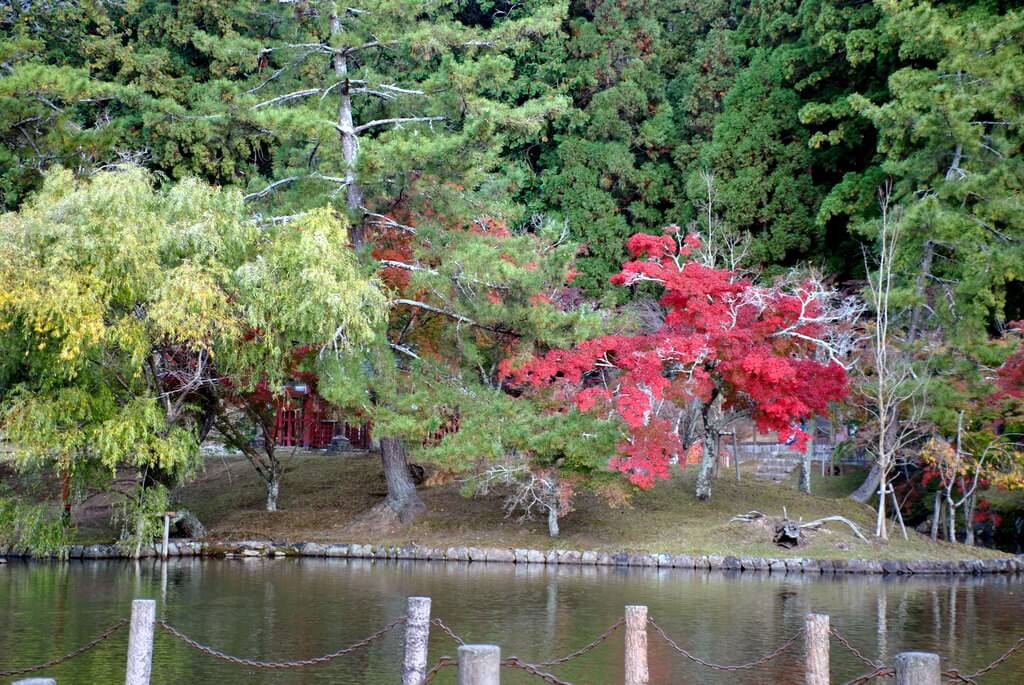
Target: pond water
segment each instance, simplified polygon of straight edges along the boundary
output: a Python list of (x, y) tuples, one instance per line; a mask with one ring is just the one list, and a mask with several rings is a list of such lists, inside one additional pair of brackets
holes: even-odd
[[(156, 598), (159, 616), (196, 639), (233, 654), (264, 659), (293, 659), (321, 655), (368, 635), (403, 613), (407, 595), (431, 595), (434, 614), (470, 641), (501, 644), (504, 653), (535, 662), (567, 654), (590, 641), (621, 616), (625, 604), (646, 604), (654, 618), (678, 643), (700, 657), (720, 663), (744, 662), (771, 651), (800, 629), (807, 612), (823, 612), (864, 654), (890, 662), (892, 654), (912, 648), (940, 653), (945, 667), (957, 666), (968, 672), (990, 662), (1024, 633), (1024, 581), (1006, 577), (954, 578), (809, 577), (748, 574), (731, 575), (673, 570), (306, 559), (196, 560), (153, 562), (8, 563), (0, 566), (0, 672), (52, 658), (83, 644), (129, 612), (133, 597)], [(158, 631), (154, 651), (154, 685), (241, 683), (286, 685), (337, 683), (372, 685), (400, 683), (402, 639), (400, 628), (364, 650), (327, 665), (295, 671), (258, 671), (216, 661)], [(717, 674), (685, 661), (649, 632), (651, 683), (802, 683), (802, 655), (799, 648), (754, 672)], [(121, 631), (94, 651), (45, 673), (64, 685), (123, 683), (127, 631)], [(552, 671), (576, 685), (622, 683), (623, 641), (621, 632), (587, 655)], [(833, 682), (842, 682), (868, 670), (833, 643)], [(1024, 682), (1024, 656), (1015, 656), (985, 682)], [(430, 664), (441, 655), (454, 655), (454, 644), (434, 629), (430, 645)], [(520, 672), (504, 671), (502, 683), (538, 683)], [(453, 669), (446, 669), (432, 682), (454, 683)]]

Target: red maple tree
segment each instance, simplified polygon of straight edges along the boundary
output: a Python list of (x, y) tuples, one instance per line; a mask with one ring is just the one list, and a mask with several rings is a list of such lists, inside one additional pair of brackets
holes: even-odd
[(598, 412), (622, 420), (625, 434), (608, 466), (627, 475), (631, 482), (644, 489), (669, 476), (672, 462), (685, 463), (685, 451), (693, 446), (680, 438), (679, 424), (688, 407), (698, 410), (702, 427), (702, 453), (696, 493), (701, 500), (711, 497), (711, 474), (717, 457), (718, 436), (725, 424), (739, 416), (751, 416), (761, 431), (776, 431), (780, 439), (804, 448), (808, 438), (799, 422), (827, 410), (828, 403), (845, 396), (848, 375), (838, 360), (845, 348), (840, 340), (845, 308), (837, 294), (810, 279), (763, 288), (738, 274), (693, 258), (701, 240), (672, 226), (662, 235), (637, 234), (626, 243), (633, 258), (610, 281), (623, 287), (651, 282), (660, 288), (661, 322), (652, 331), (631, 335), (607, 335), (586, 341), (571, 349), (555, 349), (517, 366), (506, 362), (502, 370), (507, 382), (537, 389), (551, 389), (581, 411)]

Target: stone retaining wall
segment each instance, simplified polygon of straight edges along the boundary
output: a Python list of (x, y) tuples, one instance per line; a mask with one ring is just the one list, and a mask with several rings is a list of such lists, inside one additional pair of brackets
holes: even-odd
[[(1014, 574), (1024, 572), (1024, 557), (989, 559), (930, 561), (911, 561), (843, 559), (773, 558), (703, 555), (673, 555), (665, 553), (580, 551), (463, 547), (436, 548), (416, 545), (394, 546), (363, 544), (280, 543), (261, 541), (226, 542), (179, 541), (170, 542), (169, 557), (218, 557), (225, 558), (301, 556), (306, 557), (503, 563), (668, 568), (746, 572), (822, 574), (896, 574), (903, 575), (926, 574)], [(70, 546), (68, 558), (85, 560), (130, 558), (132, 552), (117, 545)], [(0, 558), (32, 558), (31, 552), (25, 548), (0, 547)], [(142, 552), (144, 557), (158, 556), (157, 549), (146, 547)]]

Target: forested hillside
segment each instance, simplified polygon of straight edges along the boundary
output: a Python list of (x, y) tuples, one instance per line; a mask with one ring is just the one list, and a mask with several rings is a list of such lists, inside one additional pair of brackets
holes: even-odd
[[(711, 497), (710, 470), (722, 430), (740, 417), (803, 445), (805, 421), (816, 414), (855, 424), (875, 466), (858, 499), (880, 492), (878, 534), (884, 538), (888, 479), (899, 479), (919, 517), (973, 516), (979, 483), (1020, 484), (1020, 389), (1010, 364), (1024, 305), (1024, 12), (1009, 0), (459, 0), (331, 2), (327, 0), (18, 0), (0, 6), (0, 202), (6, 214), (0, 256), (0, 388), (7, 436), (31, 451), (22, 468), (53, 460), (61, 477), (87, 480), (124, 462), (108, 443), (154, 429), (165, 442), (185, 431), (201, 442), (230, 407), (263, 421), (283, 377), (313, 378), (324, 398), (375, 425), (388, 475), (388, 505), (405, 522), (423, 509), (405, 471), (407, 453), (476, 478), (467, 490), (517, 483), (558, 523), (576, 489), (589, 488), (616, 503), (662, 476), (689, 450), (702, 451), (700, 498)], [(162, 443), (130, 461), (146, 487), (185, 477), (186, 448)], [(143, 360), (170, 357), (223, 365), (200, 382), (202, 403)], [(344, 233), (358, 263), (331, 261), (318, 242)], [(43, 408), (54, 393), (92, 393), (112, 387), (102, 407), (79, 398)], [(345, 336), (345, 321), (384, 321), (380, 336)], [(341, 283), (374, 304), (332, 301), (328, 288)], [(266, 291), (250, 293), (242, 271), (264, 269)], [(64, 268), (96, 278), (55, 286)], [(291, 293), (270, 285), (282, 272), (297, 275)], [(183, 396), (172, 421), (161, 403), (174, 391)], [(182, 198), (211, 197), (209, 208), (182, 209)], [(137, 220), (164, 227), (150, 234), (124, 226)], [(454, 415), (462, 428), (435, 441)]]

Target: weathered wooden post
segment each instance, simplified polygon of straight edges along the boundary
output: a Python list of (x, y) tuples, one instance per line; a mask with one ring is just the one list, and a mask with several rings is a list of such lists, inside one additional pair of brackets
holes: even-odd
[(458, 672), (457, 685), (500, 685), (500, 647), (496, 645), (481, 645), (464, 645), (459, 647), (457, 652), (458, 662)]
[(176, 512), (163, 512), (163, 532), (161, 554), (162, 559), (166, 560), (168, 557), (169, 538), (171, 517), (176, 516)]
[(403, 685), (421, 685), (425, 674), (428, 650), (431, 604), (431, 597), (409, 597), (407, 601), (407, 610), (405, 626), (405, 647), (404, 652)]
[(647, 654), (647, 614), (648, 610), (647, 606), (629, 605), (625, 607), (625, 672), (624, 681), (625, 685), (648, 685), (649, 677)]
[(806, 615), (805, 628), (805, 685), (829, 685), (830, 681), (830, 617), (825, 614), (812, 614)]
[(35, 677), (12, 682), (12, 685), (57, 685), (57, 681), (55, 679), (42, 677)]
[(149, 685), (151, 676), (154, 629), (156, 604), (155, 600), (136, 599), (132, 602), (125, 685)]
[(937, 654), (922, 652), (904, 652), (896, 655), (894, 662), (896, 685), (940, 685), (941, 680), (940, 669), (940, 659)]

